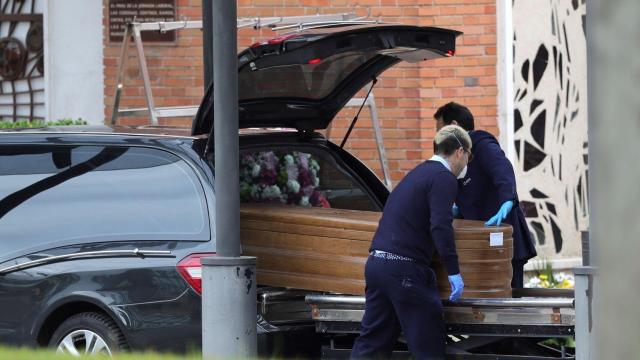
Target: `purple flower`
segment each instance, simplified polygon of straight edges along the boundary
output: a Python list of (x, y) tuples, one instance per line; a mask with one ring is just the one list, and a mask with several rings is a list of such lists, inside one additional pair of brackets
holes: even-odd
[(281, 203), (296, 204), (306, 206), (315, 206), (330, 207), (329, 203), (320, 191), (316, 190), (319, 185), (318, 175), (320, 167), (318, 163), (310, 154), (301, 152), (281, 153), (273, 151), (264, 151), (251, 154), (243, 154), (241, 158), (241, 197), (243, 201), (256, 202)]
[(284, 165), (287, 176), (287, 180), (292, 181), (297, 181), (298, 177), (298, 168), (296, 164), (294, 163), (293, 158), (291, 155), (286, 155), (285, 158)]
[(312, 206), (320, 206), (320, 199), (322, 196), (320, 192), (316, 190), (315, 189), (310, 197), (310, 202)]
[(259, 185), (270, 186), (275, 184), (277, 179), (277, 173), (275, 169), (273, 169), (263, 168), (260, 173), (258, 181)]
[(329, 203), (322, 193), (319, 191), (315, 190), (312, 195), (310, 199), (310, 202), (312, 206), (329, 208), (331, 207)]
[(310, 185), (314, 185), (314, 181), (313, 180), (312, 175), (308, 169), (300, 169), (298, 177), (298, 180), (302, 187), (306, 187)]
[(243, 165), (252, 164), (256, 162), (255, 157), (251, 154), (243, 154), (241, 160), (243, 164)]
[(262, 157), (265, 165), (268, 169), (272, 170), (276, 169), (276, 168), (278, 164), (278, 159), (273, 151), (262, 152)]
[(308, 185), (303, 188), (301, 193), (303, 196), (310, 197), (313, 193), (315, 189), (316, 188), (312, 185)]
[(300, 168), (305, 169), (303, 170), (308, 170), (309, 166), (308, 161), (309, 154), (298, 152), (296, 152), (295, 155), (297, 155), (298, 161)]

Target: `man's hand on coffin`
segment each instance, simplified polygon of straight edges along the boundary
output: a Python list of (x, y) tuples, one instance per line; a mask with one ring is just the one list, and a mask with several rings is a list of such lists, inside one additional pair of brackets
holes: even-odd
[(485, 223), (485, 225), (490, 226), (494, 225), (499, 226), (503, 220), (505, 220), (508, 215), (512, 209), (513, 207), (514, 201), (510, 200), (503, 203), (496, 215), (495, 215)]
[(459, 299), (462, 295), (464, 287), (464, 283), (461, 275), (460, 274), (456, 274), (454, 275), (449, 275), (448, 278), (449, 281), (451, 286), (451, 294), (449, 298), (450, 301), (455, 301)]

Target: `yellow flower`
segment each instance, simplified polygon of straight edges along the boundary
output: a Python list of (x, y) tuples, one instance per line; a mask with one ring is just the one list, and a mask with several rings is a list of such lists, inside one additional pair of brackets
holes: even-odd
[(548, 278), (548, 276), (544, 274), (540, 274), (539, 277), (541, 280), (547, 280)]
[(561, 288), (566, 288), (564, 289), (572, 288), (572, 286), (570, 282), (569, 281), (565, 279), (560, 285)]

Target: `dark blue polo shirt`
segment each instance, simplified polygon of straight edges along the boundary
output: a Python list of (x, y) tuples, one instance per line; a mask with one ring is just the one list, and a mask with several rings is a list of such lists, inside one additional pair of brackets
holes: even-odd
[(453, 219), (451, 209), (457, 194), (457, 181), (454, 175), (442, 164), (436, 161), (428, 160), (419, 165), (408, 173), (392, 192), (387, 201), (377, 230), (372, 241), (371, 250), (380, 250), (412, 258), (418, 262), (430, 265), (434, 256), (436, 250), (450, 275), (459, 274), (458, 258), (456, 252), (452, 223)]

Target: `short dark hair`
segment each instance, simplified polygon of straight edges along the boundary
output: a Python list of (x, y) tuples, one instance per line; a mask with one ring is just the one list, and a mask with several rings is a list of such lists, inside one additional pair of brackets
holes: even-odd
[(438, 109), (434, 115), (434, 119), (442, 119), (445, 125), (449, 125), (455, 120), (458, 124), (460, 126), (467, 131), (471, 131), (474, 130), (474, 118), (471, 112), (467, 107), (457, 103), (453, 102), (449, 102)]

